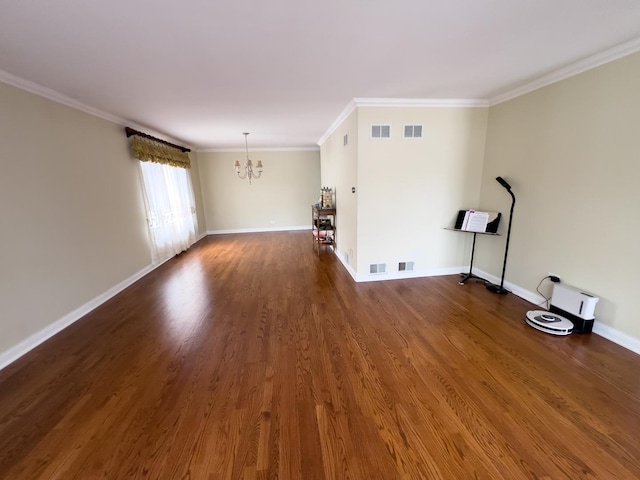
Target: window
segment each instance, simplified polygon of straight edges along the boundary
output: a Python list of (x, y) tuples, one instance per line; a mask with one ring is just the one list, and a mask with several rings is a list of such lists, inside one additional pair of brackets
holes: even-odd
[(422, 132), (423, 128), (422, 125), (405, 125), (404, 128), (404, 138), (422, 138)]
[(131, 146), (132, 156), (139, 160), (150, 237), (152, 260), (154, 264), (165, 260), (189, 248), (196, 241), (197, 220), (194, 196), (189, 172), (190, 162), (187, 149), (126, 127), (127, 138), (131, 136)]
[(141, 161), (140, 166), (142, 173), (149, 230), (151, 241), (153, 262), (158, 263), (189, 248), (196, 241), (197, 221), (194, 196), (188, 169), (146, 161)]
[(371, 124), (371, 139), (382, 138), (390, 138), (390, 125)]

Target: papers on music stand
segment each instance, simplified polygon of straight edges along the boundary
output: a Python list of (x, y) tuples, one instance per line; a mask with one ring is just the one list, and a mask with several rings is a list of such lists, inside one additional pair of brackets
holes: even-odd
[(487, 225), (489, 220), (489, 212), (480, 212), (472, 210), (468, 210), (465, 214), (461, 228), (461, 230), (471, 231), (476, 232), (486, 232)]

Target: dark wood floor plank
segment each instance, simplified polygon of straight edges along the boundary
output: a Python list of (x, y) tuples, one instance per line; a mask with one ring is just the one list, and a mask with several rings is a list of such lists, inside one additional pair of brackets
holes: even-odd
[(348, 479), (640, 479), (640, 357), (596, 335), (552, 337), (525, 325), (524, 314), (533, 306), (513, 295), (495, 296), (478, 281), (459, 286), (454, 276), (355, 284), (331, 251), (315, 252), (308, 231), (212, 236), (165, 264), (13, 364), (0, 371), (0, 477), (14, 480), (95, 479)]

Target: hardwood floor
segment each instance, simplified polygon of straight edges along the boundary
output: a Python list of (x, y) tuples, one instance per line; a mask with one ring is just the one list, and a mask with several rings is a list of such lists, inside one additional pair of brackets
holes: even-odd
[(495, 296), (476, 281), (460, 287), (456, 276), (355, 284), (331, 252), (315, 255), (309, 231), (209, 237), (161, 267), (55, 337), (0, 372), (0, 479), (297, 479), (455, 479), (640, 479), (640, 357), (594, 334), (556, 338), (539, 332), (524, 324), (524, 313), (534, 307), (513, 295)]

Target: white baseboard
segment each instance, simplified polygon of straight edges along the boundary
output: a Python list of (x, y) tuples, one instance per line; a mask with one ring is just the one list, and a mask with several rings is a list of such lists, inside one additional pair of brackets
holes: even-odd
[(276, 232), (287, 231), (312, 230), (310, 225), (308, 226), (300, 226), (278, 227), (257, 228), (241, 229), (212, 230), (206, 232), (207, 235), (233, 234), (252, 233)]
[[(357, 282), (381, 281), (399, 279), (424, 277), (444, 275), (452, 275), (468, 271), (470, 267), (456, 267), (414, 272), (395, 272), (387, 274), (358, 274), (346, 263), (342, 254), (338, 250), (335, 254), (347, 270), (353, 279)], [(596, 319), (594, 324), (592, 333), (596, 334), (640, 355), (640, 340), (630, 336), (600, 322)], [(504, 286), (514, 294), (540, 308), (547, 308), (546, 304), (546, 299), (536, 292), (532, 292), (505, 280)], [(500, 278), (481, 270), (474, 269), (472, 273), (492, 283), (499, 284)]]
[(602, 324), (596, 320), (594, 323), (592, 332), (601, 336), (640, 355), (640, 340), (623, 333), (607, 325)]
[[(592, 333), (596, 334), (636, 353), (640, 355), (640, 340), (630, 336), (600, 322), (596, 319), (593, 326)], [(544, 306), (545, 300), (543, 297), (536, 293), (529, 291), (511, 283), (505, 281), (504, 286), (510, 290), (516, 295), (533, 304), (542, 307)], [(481, 270), (474, 270), (474, 273), (490, 282), (499, 284), (501, 279)]]
[(335, 254), (347, 271), (351, 276), (353, 280), (357, 282), (357, 277), (356, 273), (348, 263), (347, 263), (345, 258), (342, 253), (334, 248), (333, 250)]
[(96, 297), (44, 328), (30, 336), (16, 345), (0, 353), (0, 370), (4, 368), (39, 345), (75, 322), (119, 293), (126, 288), (158, 267), (165, 262), (161, 262), (155, 265), (149, 265), (111, 288), (102, 294)]
[(357, 284), (358, 283), (403, 279), (427, 277), (433, 276), (450, 275), (457, 274), (463, 271), (465, 267), (452, 267), (422, 271), (393, 272), (381, 274), (357, 274), (349, 264), (347, 264), (343, 255), (338, 249), (338, 251), (334, 250), (334, 252), (342, 264)]
[[(12, 347), (0, 353), (0, 370), (4, 368), (42, 343), (78, 320), (114, 296), (164, 263), (164, 261), (154, 265), (149, 265), (73, 311)], [(347, 271), (356, 282), (380, 281), (456, 274), (466, 271), (469, 267), (454, 267), (402, 273), (398, 272), (387, 274), (368, 275), (358, 274), (346, 263), (342, 254), (334, 249), (335, 254)], [(596, 320), (593, 329), (594, 333), (636, 353), (640, 355), (640, 340), (623, 333)], [(546, 300), (537, 294), (505, 281), (504, 286), (512, 291), (516, 295), (535, 305), (540, 305)], [(493, 283), (499, 283), (500, 279), (486, 272), (475, 269), (475, 274)], [(223, 234), (223, 230), (200, 234), (199, 240), (210, 234)], [(309, 227), (295, 227), (282, 230), (296, 230), (309, 229)], [(247, 231), (229, 231), (225, 233), (250, 233)], [(266, 230), (270, 231), (283, 231), (281, 230)]]
[(427, 270), (399, 272), (392, 272), (377, 274), (355, 274), (355, 282), (370, 282), (391, 280), (428, 277), (459, 274), (460, 272), (464, 271), (464, 267), (446, 267), (448, 268), (431, 269)]
[[(545, 303), (546, 299), (537, 293), (529, 291), (519, 286), (505, 280), (504, 287), (506, 288), (516, 295), (535, 305), (546, 309)], [(492, 283), (499, 285), (500, 283), (500, 278), (479, 269), (474, 269), (472, 273)]]
[[(169, 260), (174, 257), (170, 257), (155, 264), (150, 264), (91, 300), (17, 344), (1, 353), (0, 351), (0, 370), (16, 360), (95, 309), (140, 279)], [(208, 235), (205, 231), (197, 239), (194, 244)]]

